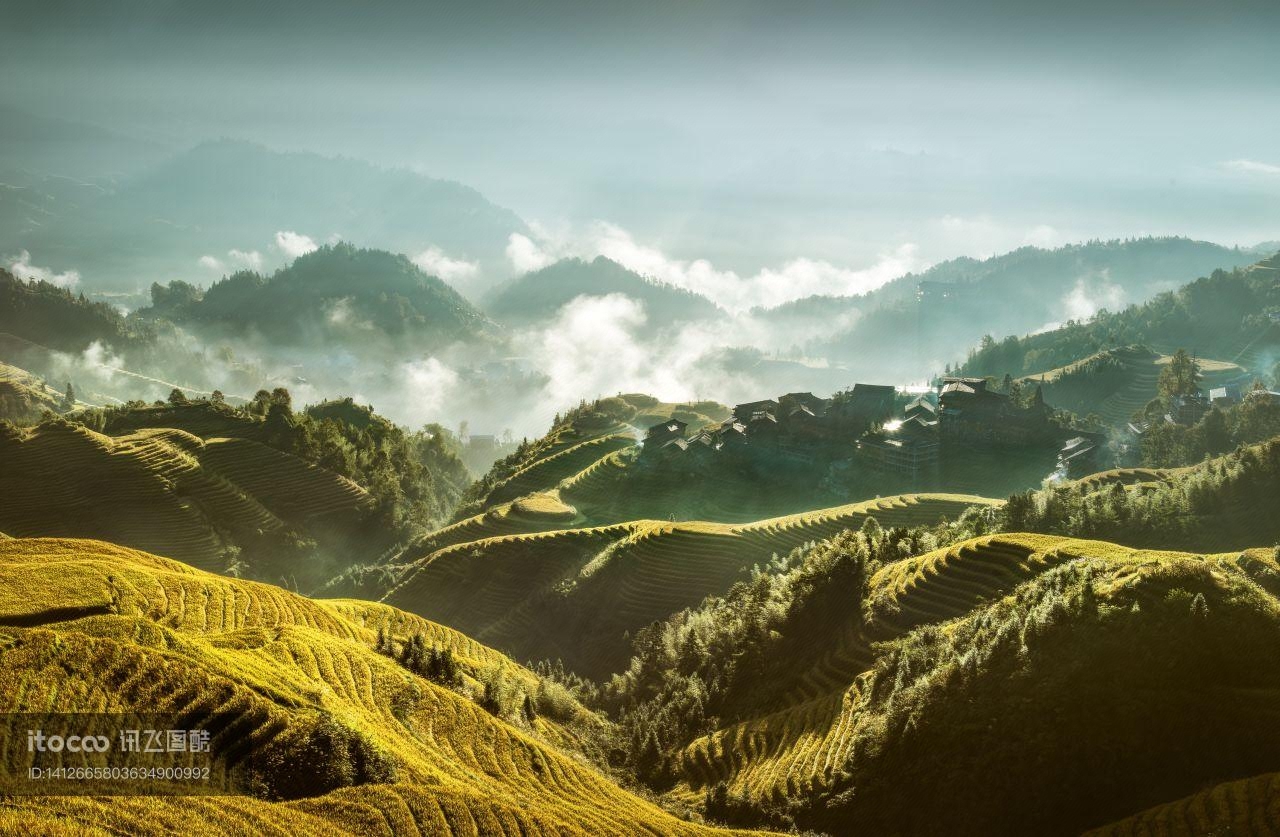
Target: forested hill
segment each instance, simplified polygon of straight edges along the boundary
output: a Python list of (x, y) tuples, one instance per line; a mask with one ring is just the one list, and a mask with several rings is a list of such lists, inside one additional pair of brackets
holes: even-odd
[(958, 371), (973, 375), (1035, 374), (1066, 365), (1105, 348), (1135, 344), (1146, 344), (1164, 352), (1181, 347), (1197, 355), (1237, 363), (1256, 373), (1267, 373), (1266, 360), (1275, 360), (1274, 350), (1280, 342), (1280, 323), (1272, 315), (1280, 315), (1280, 254), (1245, 267), (1217, 270), (1177, 289), (1163, 293), (1145, 303), (1113, 312), (1101, 312), (1089, 321), (1070, 323), (1058, 329), (1022, 337), (1011, 336), (999, 341), (985, 337)]
[(578, 259), (567, 259), (515, 279), (495, 291), (485, 307), (494, 318), (506, 324), (524, 324), (550, 319), (564, 305), (579, 296), (600, 296), (620, 294), (643, 304), (650, 325), (658, 326), (671, 322), (714, 317), (720, 312), (713, 302), (695, 293), (647, 279), (604, 257), (588, 262)]
[(421, 348), (434, 348), (483, 336), (491, 328), (488, 319), (442, 279), (427, 275), (404, 256), (342, 243), (320, 248), (267, 277), (247, 270), (231, 275), (203, 291), (185, 282), (152, 285), (152, 306), (137, 313), (140, 319), (165, 319), (185, 325), (232, 334), (254, 333), (270, 342), (292, 344), (347, 342), (365, 343), (384, 339)]
[(42, 280), (25, 281), (0, 268), (0, 332), (63, 351), (80, 352), (97, 340), (119, 349), (148, 338), (147, 329), (130, 323), (113, 307), (106, 303), (87, 300), (84, 296)]
[[(579, 682), (578, 691), (619, 716), (634, 768), (645, 781), (723, 821), (809, 828), (833, 834), (928, 833), (945, 820), (949, 834), (1076, 833), (1220, 782), (1273, 771), (1280, 763), (1280, 739), (1273, 734), (1270, 703), (1280, 691), (1280, 670), (1265, 650), (1279, 632), (1275, 501), (1280, 485), (1280, 437), (1186, 470), (1110, 472), (968, 511), (954, 524), (906, 529), (867, 519), (860, 528), (774, 558), (763, 572), (635, 634), (631, 664), (601, 689)], [(1171, 822), (1165, 834), (1204, 834), (1246, 821), (1270, 802), (1240, 799), (1206, 814), (1190, 829)], [(1012, 772), (1006, 766), (1029, 761), (1038, 769)], [(903, 791), (928, 786), (928, 795)]]
[(832, 335), (827, 329), (806, 347), (810, 354), (857, 367), (874, 359), (877, 372), (893, 375), (920, 375), (961, 354), (985, 335), (1024, 334), (1058, 323), (1085, 318), (1103, 308), (1114, 309), (1149, 298), (1219, 268), (1235, 268), (1256, 261), (1257, 253), (1184, 238), (1147, 238), (1135, 240), (1092, 242), (1047, 250), (1029, 246), (981, 261), (968, 258), (955, 259), (892, 281), (864, 297), (842, 298), (814, 297), (760, 314), (780, 324), (809, 325), (820, 330), (836, 313), (860, 312), (852, 324)]
[(77, 409), (23, 429), (0, 420), (0, 531), (17, 536), (90, 537), (161, 552), (201, 568), (285, 584), (295, 589), (312, 590), (354, 567), (374, 563), (384, 551), (443, 523), (456, 507), (469, 480), (453, 435), (436, 424), (411, 434), (350, 399), (329, 401), (294, 412), (288, 391), (261, 392), (242, 408), (228, 405), (219, 397), (191, 401), (176, 390), (167, 403)]

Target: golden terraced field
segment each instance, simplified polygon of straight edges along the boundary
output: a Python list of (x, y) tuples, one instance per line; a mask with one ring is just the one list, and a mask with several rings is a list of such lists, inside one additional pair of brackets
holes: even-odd
[[(469, 676), (462, 692), (436, 686), (374, 650), (376, 631), (424, 632), (432, 643), (450, 648), (469, 674), (499, 669), (515, 683), (532, 689), (536, 675), (458, 633), (381, 605), (349, 601), (312, 601), (272, 586), (211, 575), (168, 559), (97, 541), (11, 538), (0, 542), (0, 711), (181, 711), (198, 718), (218, 713), (238, 719), (212, 742), (218, 759), (213, 782), (235, 789), (257, 780), (282, 801), (241, 794), (204, 798), (78, 798), (0, 797), (0, 829), (25, 833), (128, 834), (247, 834), (568, 835), (694, 834), (708, 829), (681, 821), (623, 790), (571, 753), (576, 733), (556, 722), (499, 719), (464, 694), (475, 685)], [(308, 770), (269, 769), (311, 757)]]
[(366, 491), (351, 481), (249, 439), (203, 438), (179, 429), (148, 429), (113, 438), (70, 423), (46, 423), (31, 429), (0, 432), (0, 530), (16, 536), (94, 537), (163, 554), (204, 569), (223, 570), (227, 563), (228, 535), (279, 532), (289, 525), (329, 518), (344, 520), (359, 513), (369, 500)]
[[(869, 606), (871, 621), (867, 632), (855, 632), (848, 623), (824, 625), (813, 637), (813, 646), (830, 648), (801, 688), (792, 693), (792, 704), (778, 711), (723, 728), (690, 744), (679, 757), (680, 782), (673, 793), (684, 801), (696, 801), (716, 782), (726, 782), (731, 792), (756, 800), (808, 797), (835, 787), (859, 737), (866, 737), (866, 724), (879, 722), (869, 707), (867, 688), (874, 657), (869, 644), (900, 637), (917, 627), (952, 624), (952, 620), (977, 619), (986, 603), (998, 601), (1030, 579), (1073, 562), (1086, 562), (1103, 576), (1096, 585), (1104, 601), (1109, 591), (1143, 590), (1142, 595), (1158, 601), (1171, 587), (1161, 576), (1177, 564), (1207, 565), (1211, 572), (1269, 580), (1280, 570), (1271, 549), (1206, 556), (1133, 549), (1108, 543), (1042, 535), (1012, 534), (977, 538), (886, 566), (871, 579)], [(1128, 830), (1114, 830), (1112, 834), (1208, 833), (1192, 830), (1144, 831), (1138, 825), (1156, 822), (1150, 816)]]
[(478, 516), (431, 536), (402, 557), (399, 582), (384, 599), (390, 604), (428, 616), (524, 659), (561, 659), (573, 670), (603, 676), (626, 662), (629, 648), (623, 636), (726, 589), (756, 566), (803, 545), (861, 525), (872, 516), (883, 526), (933, 525), (944, 517), (954, 519), (967, 507), (994, 501), (967, 495), (903, 495), (744, 524), (642, 520), (603, 526), (508, 533), (506, 526), (516, 527), (509, 511)]

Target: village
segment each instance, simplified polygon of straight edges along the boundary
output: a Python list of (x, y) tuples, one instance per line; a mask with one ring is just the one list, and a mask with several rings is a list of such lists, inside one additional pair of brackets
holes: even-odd
[(776, 398), (738, 404), (727, 421), (690, 432), (685, 422), (671, 419), (647, 428), (640, 459), (652, 467), (694, 474), (720, 465), (760, 470), (796, 468), (841, 461), (869, 470), (895, 474), (914, 481), (929, 480), (950, 451), (990, 451), (993, 456), (1013, 448), (1044, 450), (1048, 464), (1057, 450), (1056, 469), (1073, 477), (1104, 468), (1105, 436), (1062, 427), (1053, 420), (1054, 413), (1037, 387), (1026, 405), (1007, 393), (994, 390), (987, 378), (942, 377), (931, 390), (912, 396), (887, 385), (857, 384), (826, 399), (807, 392), (787, 393)]

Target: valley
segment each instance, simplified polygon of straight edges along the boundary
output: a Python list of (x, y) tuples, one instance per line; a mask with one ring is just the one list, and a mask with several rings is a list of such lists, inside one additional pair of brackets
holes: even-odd
[(0, 833), (41, 837), (871, 837), (1229, 837), (1280, 834), (1280, 184), (1276, 3), (861, 2), (852, 4), (664, 3), (150, 3), (13, 0), (5, 5), (0, 94)]

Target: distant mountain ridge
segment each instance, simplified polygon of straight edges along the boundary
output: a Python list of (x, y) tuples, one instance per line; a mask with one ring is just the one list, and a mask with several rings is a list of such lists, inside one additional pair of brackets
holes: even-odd
[[(401, 169), (390, 169), (350, 158), (333, 158), (307, 152), (281, 152), (238, 139), (205, 142), (73, 203), (53, 200), (40, 201), (41, 224), (0, 231), (0, 252), (31, 251), (40, 264), (79, 271), (101, 287), (134, 288), (140, 277), (171, 276), (195, 281), (208, 273), (197, 262), (204, 254), (226, 262), (231, 249), (272, 259), (275, 233), (292, 230), (321, 242), (333, 236), (399, 252), (418, 253), (435, 246), (448, 257), (473, 263), (480, 274), (501, 278), (511, 274), (505, 251), (510, 234), (528, 230), (517, 214), (493, 204), (471, 187)], [(24, 217), (21, 203), (39, 200), (29, 191), (0, 192), (0, 217)]]

